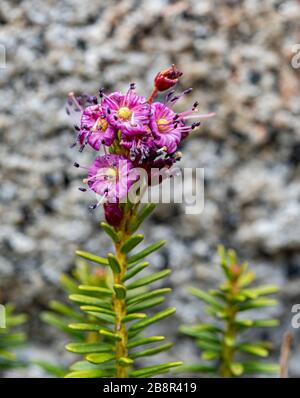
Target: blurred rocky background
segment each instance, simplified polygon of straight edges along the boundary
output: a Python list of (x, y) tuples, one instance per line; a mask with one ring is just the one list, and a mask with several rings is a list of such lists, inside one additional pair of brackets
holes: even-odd
[[(291, 304), (300, 303), (300, 136), (299, 123), (300, 101), (300, 69), (292, 68), (293, 46), (300, 41), (300, 2), (295, 0), (188, 0), (184, 1), (152, 0), (23, 0), (0, 0), (0, 43), (6, 47), (7, 67), (0, 69), (1, 99), (0, 130), (0, 156), (1, 172), (0, 287), (3, 299), (14, 301), (19, 309), (30, 314), (28, 329), (30, 343), (23, 355), (63, 362), (66, 358), (63, 348), (65, 342), (62, 336), (41, 323), (38, 315), (50, 299), (62, 296), (57, 281), (61, 272), (68, 272), (74, 265), (74, 251), (77, 247), (104, 254), (110, 249), (109, 240), (97, 227), (102, 214), (88, 212), (89, 197), (77, 191), (82, 174), (71, 166), (75, 159), (84, 165), (91, 160), (92, 154), (69, 149), (75, 135), (64, 110), (66, 96), (69, 91), (96, 93), (100, 86), (112, 89), (125, 90), (131, 81), (136, 81), (139, 92), (148, 94), (156, 71), (175, 63), (184, 73), (180, 88), (194, 87), (193, 93), (180, 104), (181, 110), (198, 99), (202, 111), (216, 111), (216, 116), (203, 124), (202, 128), (184, 143), (183, 167), (205, 167), (205, 209), (200, 216), (186, 215), (182, 205), (159, 205), (154, 215), (144, 226), (146, 244), (167, 236), (168, 244), (161, 252), (152, 256), (153, 266), (159, 269), (169, 266), (174, 270), (169, 282), (175, 288), (169, 303), (178, 307), (176, 316), (158, 326), (177, 343), (176, 348), (166, 356), (173, 359), (196, 360), (199, 354), (192, 342), (179, 336), (176, 330), (180, 324), (203, 319), (202, 307), (185, 292), (190, 284), (208, 289), (221, 279), (217, 267), (216, 245), (221, 242), (237, 250), (241, 259), (248, 259), (260, 282), (277, 284), (281, 287), (280, 306), (263, 314), (279, 316), (282, 327), (263, 334), (274, 342), (273, 360), (278, 360), (282, 334), (291, 327)], [(290, 366), (292, 376), (300, 376), (300, 348), (295, 339)], [(10, 372), (7, 376), (39, 376), (44, 375), (35, 365), (24, 371)]]

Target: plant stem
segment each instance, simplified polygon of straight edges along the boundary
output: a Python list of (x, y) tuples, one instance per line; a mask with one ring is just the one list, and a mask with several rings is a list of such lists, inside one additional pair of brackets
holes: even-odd
[(156, 87), (154, 87), (154, 88), (150, 96), (151, 97), (149, 97), (147, 102), (150, 103), (152, 102), (156, 95), (157, 95), (158, 91)]
[(229, 378), (234, 377), (230, 366), (234, 361), (234, 347), (230, 343), (235, 341), (235, 327), (234, 323), (235, 317), (235, 310), (231, 304), (229, 304), (226, 311), (228, 316), (226, 323), (226, 327), (223, 341), (221, 351), (221, 362), (220, 371), (221, 377), (225, 378)]
[[(120, 358), (127, 358), (128, 354), (126, 346), (127, 346), (127, 340), (128, 338), (125, 323), (122, 323), (122, 319), (126, 316), (126, 311), (125, 298), (122, 299), (115, 297), (113, 303), (114, 310), (116, 314), (115, 331), (122, 339), (116, 342), (116, 358), (117, 362), (116, 367), (117, 371), (116, 378), (127, 378), (128, 376), (127, 367), (121, 366), (117, 363)], [(127, 270), (126, 257), (120, 251), (120, 247), (123, 242), (116, 244), (116, 256), (121, 267), (121, 273), (118, 274), (114, 273), (114, 284), (121, 284), (122, 278)]]
[[(127, 344), (128, 338), (126, 327), (126, 323), (122, 323), (122, 319), (126, 316), (126, 298), (119, 298), (115, 296), (113, 300), (113, 308), (116, 314), (115, 331), (122, 339), (116, 342), (116, 378), (128, 378), (128, 368), (119, 364), (118, 361), (121, 358), (128, 358)], [(134, 214), (133, 209), (128, 209), (127, 213), (118, 231), (120, 235), (120, 242), (116, 243), (115, 246), (116, 257), (119, 263), (121, 268), (121, 272), (117, 273), (113, 272), (114, 284), (122, 284), (122, 279), (125, 274), (127, 270), (127, 265), (126, 254), (121, 253), (120, 249), (123, 243), (127, 240), (130, 235), (127, 231), (127, 225), (130, 219)]]

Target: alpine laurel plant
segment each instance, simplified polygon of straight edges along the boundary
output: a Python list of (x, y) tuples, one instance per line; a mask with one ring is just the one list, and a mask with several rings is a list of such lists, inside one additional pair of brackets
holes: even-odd
[[(73, 302), (68, 302), (69, 295), (94, 295), (93, 288), (107, 288), (107, 276), (105, 270), (101, 267), (94, 266), (86, 262), (81, 260), (77, 262), (75, 269), (72, 271), (72, 275), (62, 274), (60, 279), (60, 283), (65, 295), (65, 299), (61, 301), (55, 300), (51, 300), (48, 305), (49, 308), (41, 313), (41, 318), (44, 322), (65, 334), (67, 339), (72, 339), (72, 343), (66, 346), (66, 349), (71, 352), (75, 352), (78, 355), (84, 356), (86, 351), (78, 349), (82, 343), (87, 343), (85, 347), (89, 351), (93, 349), (97, 351), (102, 349), (101, 342), (102, 338), (99, 333), (93, 331), (87, 332), (73, 329), (72, 324), (80, 322), (83, 323), (87, 321), (101, 324), (101, 322), (91, 315), (87, 315), (81, 311), (77, 304)], [(48, 361), (34, 361), (49, 374), (56, 377), (64, 377), (69, 371), (68, 367), (51, 363)], [(71, 365), (70, 370), (75, 370), (82, 365), (82, 362), (73, 360), (75, 362)], [(90, 286), (90, 291), (81, 290), (81, 286)]]
[[(275, 319), (256, 319), (251, 316), (247, 316), (247, 311), (252, 310), (252, 315), (256, 314), (261, 308), (277, 305), (277, 300), (267, 297), (277, 292), (278, 288), (273, 285), (251, 286), (255, 279), (255, 274), (247, 269), (248, 263), (238, 264), (236, 254), (233, 250), (226, 251), (221, 245), (219, 252), (221, 260), (220, 265), (223, 271), (225, 280), (217, 289), (206, 292), (192, 287), (189, 292), (207, 305), (206, 312), (216, 320), (211, 323), (201, 323), (190, 326), (186, 325), (180, 328), (181, 332), (193, 338), (198, 346), (202, 351), (202, 358), (205, 362), (195, 363), (182, 367), (181, 370), (191, 372), (209, 373), (226, 378), (235, 377), (250, 374), (266, 374), (271, 373), (278, 374), (279, 368), (278, 364), (267, 363), (261, 360), (269, 355), (270, 343), (263, 341), (249, 341), (249, 337), (244, 336), (246, 332), (253, 328), (262, 328), (275, 327), (279, 322)], [(248, 357), (258, 357), (257, 361)]]
[[(149, 262), (145, 260), (148, 255), (162, 247), (166, 241), (159, 241), (139, 251), (135, 250), (145, 237), (137, 232), (142, 223), (155, 207), (154, 203), (141, 204), (141, 199), (149, 186), (158, 185), (163, 179), (172, 175), (172, 166), (181, 158), (181, 154), (177, 149), (182, 140), (193, 130), (200, 125), (200, 121), (189, 123), (189, 119), (209, 118), (212, 114), (202, 115), (198, 114), (198, 102), (194, 103), (191, 109), (177, 114), (172, 108), (183, 96), (189, 94), (192, 88), (176, 94), (174, 90), (169, 91), (163, 102), (153, 102), (158, 93), (174, 87), (182, 73), (174, 66), (158, 73), (154, 80), (152, 92), (148, 99), (136, 93), (135, 84), (131, 83), (126, 93), (115, 92), (107, 95), (102, 87), (97, 96), (69, 94), (66, 113), (77, 119), (74, 126), (77, 133), (75, 145), (79, 144), (79, 153), (87, 146), (101, 152), (89, 167), (83, 167), (76, 161), (74, 167), (85, 169), (84, 187), (79, 187), (80, 191), (96, 194), (97, 201), (89, 206), (91, 210), (97, 209), (99, 205), (103, 205), (106, 221), (100, 225), (112, 240), (114, 250), (103, 257), (83, 251), (77, 251), (78, 256), (93, 263), (106, 267), (110, 273), (110, 284), (106, 287), (99, 287), (86, 284), (79, 286), (80, 293), (70, 294), (70, 300), (78, 304), (86, 318), (68, 326), (74, 331), (87, 333), (96, 332), (102, 337), (101, 343), (96, 346), (86, 342), (75, 345), (69, 344), (66, 348), (80, 354), (85, 353), (85, 360), (75, 367), (66, 377), (148, 377), (167, 372), (182, 363), (172, 362), (143, 367), (139, 363), (139, 358), (155, 355), (170, 348), (172, 344), (164, 342), (165, 336), (148, 336), (145, 332), (147, 327), (168, 317), (175, 312), (175, 308), (167, 308), (153, 314), (153, 309), (165, 300), (165, 295), (172, 290), (168, 288), (152, 288), (152, 284), (170, 275), (170, 269), (153, 273), (149, 271)], [(146, 276), (139, 276), (144, 270), (148, 270)], [(146, 313), (151, 308), (151, 314)]]
[(0, 370), (5, 370), (13, 368), (25, 366), (25, 362), (19, 359), (15, 351), (16, 348), (22, 345), (26, 342), (26, 334), (22, 331), (19, 330), (19, 326), (23, 325), (26, 321), (27, 318), (25, 314), (15, 314), (15, 307), (11, 304), (7, 304), (1, 307), (2, 310), (5, 311), (5, 324), (0, 326), (6, 326), (4, 327), (0, 327)]

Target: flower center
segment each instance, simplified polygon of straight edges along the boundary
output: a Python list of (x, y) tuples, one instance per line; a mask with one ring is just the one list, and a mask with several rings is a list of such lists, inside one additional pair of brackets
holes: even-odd
[(122, 119), (127, 120), (131, 117), (132, 113), (132, 112), (129, 108), (125, 106), (126, 107), (123, 107), (119, 108), (118, 112), (118, 116)]
[(101, 131), (105, 131), (106, 130), (108, 126), (108, 121), (107, 123), (106, 119), (102, 118), (100, 119), (99, 120), (97, 126), (97, 128), (103, 130)]
[(108, 167), (105, 171), (105, 176), (110, 179), (111, 178), (117, 177), (117, 170), (114, 168), (109, 167), (109, 169)]
[(167, 119), (161, 118), (156, 121), (158, 129), (161, 132), (165, 132), (167, 131), (169, 126), (168, 125), (169, 123)]

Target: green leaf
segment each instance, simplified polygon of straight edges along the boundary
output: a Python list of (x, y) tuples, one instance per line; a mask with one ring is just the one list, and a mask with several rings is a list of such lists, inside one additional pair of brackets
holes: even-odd
[(118, 234), (113, 227), (108, 224), (104, 222), (101, 222), (100, 224), (102, 228), (111, 238), (115, 243), (119, 243), (120, 242), (120, 238)]
[(254, 320), (246, 319), (242, 319), (240, 320), (235, 320), (234, 324), (238, 327), (241, 328), (270, 327), (274, 327), (279, 325), (279, 321), (276, 319), (268, 319)]
[(119, 263), (117, 258), (112, 253), (108, 253), (108, 261), (110, 266), (114, 273), (115, 273), (119, 274), (121, 271), (121, 267)]
[(113, 363), (106, 363), (98, 365), (93, 364), (85, 360), (81, 360), (74, 363), (70, 366), (70, 370), (74, 371), (89, 370), (95, 370), (99, 369), (107, 371), (115, 368), (115, 364)]
[(97, 352), (98, 353), (111, 352), (113, 348), (109, 345), (102, 342), (98, 342), (100, 343), (71, 343), (66, 345), (66, 350), (77, 354), (84, 354)]
[(141, 338), (133, 340), (132, 340), (127, 344), (127, 348), (130, 349), (139, 346), (153, 343), (162, 341), (166, 338), (163, 336), (153, 336), (151, 337)]
[(73, 279), (68, 276), (64, 274), (63, 273), (60, 277), (60, 282), (63, 287), (67, 292), (71, 294), (71, 293), (75, 293), (78, 291), (77, 284)]
[(24, 314), (19, 314), (17, 315), (13, 315), (7, 316), (6, 323), (7, 328), (8, 328), (21, 325), (25, 323), (27, 319), (27, 316)]
[(245, 343), (237, 346), (237, 348), (238, 350), (262, 357), (267, 357), (268, 355), (268, 350), (264, 347), (260, 345), (256, 344), (249, 343)]
[(197, 340), (196, 345), (200, 348), (206, 351), (213, 351), (219, 353), (221, 350), (221, 346), (219, 343), (215, 343), (207, 341), (201, 340)]
[(71, 332), (65, 322), (65, 320), (63, 320), (58, 316), (49, 312), (44, 311), (43, 313), (42, 311), (41, 317), (42, 321), (48, 324), (57, 328), (62, 331), (67, 333)]
[(274, 374), (278, 374), (280, 369), (279, 365), (270, 363), (265, 363), (253, 361), (248, 361), (250, 362), (245, 362), (243, 363), (244, 371), (247, 373), (259, 373)]
[(151, 291), (153, 292), (142, 293), (135, 296), (127, 300), (128, 310), (129, 308), (129, 306), (133, 305), (155, 297), (160, 296), (164, 294), (170, 293), (173, 290), (170, 288), (160, 288), (162, 289), (158, 289)]
[(274, 299), (264, 298), (257, 298), (259, 299), (250, 300), (249, 302), (243, 303), (239, 305), (239, 311), (243, 311), (251, 309), (266, 307), (278, 305), (278, 301)]
[(228, 249), (227, 253), (228, 257), (229, 263), (234, 265), (238, 263), (237, 258), (236, 252), (232, 249)]
[(134, 320), (139, 319), (143, 319), (147, 317), (147, 315), (143, 313), (133, 313), (128, 315), (127, 315), (122, 319), (122, 323), (124, 323)]
[(197, 334), (197, 339), (213, 343), (218, 344), (220, 344), (220, 340), (215, 333), (216, 332), (204, 331), (199, 331)]
[(217, 372), (217, 368), (215, 366), (211, 365), (202, 364), (194, 363), (192, 364), (183, 366), (178, 369), (181, 372), (201, 373), (215, 373)]
[(91, 253), (83, 251), (78, 250), (74, 253), (76, 253), (76, 255), (80, 257), (95, 263), (103, 265), (107, 265), (109, 264), (107, 259), (99, 256), (97, 256)]
[(129, 314), (137, 312), (144, 311), (144, 310), (160, 304), (165, 301), (165, 298), (163, 297), (155, 297), (155, 298), (143, 301), (143, 302), (128, 307), (127, 312)]
[(219, 358), (220, 354), (218, 352), (214, 351), (203, 351), (201, 356), (203, 360), (209, 361), (214, 360), (218, 358)]
[(225, 310), (224, 309), (223, 305), (217, 300), (209, 294), (199, 289), (194, 288), (190, 288), (189, 290), (191, 294), (203, 301), (211, 305), (217, 309), (221, 311)]
[(279, 290), (279, 288), (277, 286), (273, 285), (263, 285), (256, 288), (248, 289), (243, 290), (243, 293), (247, 295), (251, 298), (256, 298), (259, 296), (273, 294), (278, 292)]
[(255, 273), (251, 271), (241, 275), (238, 280), (238, 285), (239, 287), (243, 287), (248, 285), (252, 283), (255, 279)]
[(107, 377), (107, 372), (103, 371), (105, 370), (97, 369), (90, 369), (92, 370), (87, 370), (77, 371), (71, 372), (64, 377), (66, 378), (96, 378)]
[(139, 261), (147, 256), (153, 252), (161, 248), (166, 242), (165, 240), (162, 240), (149, 246), (143, 250), (129, 257), (128, 262), (129, 264), (134, 262)]
[(172, 270), (162, 270), (164, 271), (157, 272), (142, 278), (138, 279), (127, 286), (128, 291), (129, 290), (134, 289), (139, 287), (144, 286), (166, 277), (166, 276), (170, 275), (171, 271)]
[(109, 309), (111, 308), (111, 305), (106, 302), (105, 301), (95, 297), (90, 296), (73, 294), (69, 296), (69, 299), (75, 302), (84, 304), (88, 305), (92, 305)]
[(115, 284), (113, 287), (117, 298), (120, 299), (125, 299), (126, 295), (126, 291), (127, 293), (125, 286), (124, 286), (120, 284)]
[(87, 312), (88, 314), (96, 318), (105, 323), (109, 323), (114, 324), (115, 322), (115, 317), (110, 315), (98, 312), (88, 311)]
[(279, 325), (279, 321), (276, 319), (261, 319), (259, 320), (253, 320), (253, 327), (274, 327)]
[(130, 358), (136, 358), (148, 356), (151, 356), (167, 350), (169, 349), (174, 345), (171, 343), (166, 343), (166, 344), (158, 346), (158, 347), (148, 349), (141, 351), (135, 352), (131, 354), (130, 353)]
[(145, 219), (151, 214), (154, 209), (155, 209), (156, 205), (152, 203), (150, 203), (144, 205), (135, 218), (133, 218), (129, 224), (129, 228), (131, 232), (132, 233), (133, 233), (137, 230), (144, 220)]
[(222, 333), (223, 331), (222, 329), (212, 324), (204, 323), (200, 324), (192, 325), (184, 325), (179, 328), (180, 332), (190, 336), (193, 337), (197, 337), (203, 333), (203, 331), (209, 331), (213, 333)]
[(118, 341), (122, 340), (122, 339), (118, 334), (111, 332), (108, 331), (104, 329), (101, 329), (99, 332), (101, 335), (109, 338), (113, 340)]
[(80, 285), (79, 284), (78, 289), (83, 291), (90, 292), (98, 293), (101, 295), (112, 296), (113, 292), (110, 289), (102, 287), (87, 285)]
[(68, 325), (70, 329), (80, 331), (99, 331), (100, 326), (96, 324), (92, 323), (73, 323)]
[(126, 254), (128, 253), (138, 245), (144, 238), (145, 237), (141, 234), (137, 234), (139, 235), (132, 236), (126, 240), (123, 244), (120, 249), (121, 253)]
[(130, 373), (130, 377), (150, 377), (150, 375), (153, 375), (163, 373), (174, 367), (176, 367), (182, 365), (182, 362), (170, 362), (165, 364), (152, 366), (147, 367), (136, 370)]
[(56, 377), (63, 377), (66, 375), (67, 371), (67, 369), (54, 365), (46, 361), (38, 360), (37, 360), (33, 362), (33, 363), (39, 366), (48, 373)]
[(94, 364), (101, 364), (115, 359), (115, 355), (110, 353), (93, 353), (86, 356), (86, 360)]
[(6, 360), (12, 361), (16, 360), (16, 355), (14, 353), (4, 350), (1, 349), (0, 352), (0, 359), (2, 358)]
[(134, 268), (130, 271), (126, 273), (124, 277), (122, 279), (123, 282), (130, 279), (138, 273), (142, 271), (144, 269), (149, 266), (150, 263), (148, 262), (143, 262)]
[(230, 369), (234, 376), (239, 376), (243, 374), (244, 370), (243, 364), (239, 363), (231, 363), (230, 365)]
[(90, 311), (95, 312), (99, 312), (105, 314), (110, 315), (115, 317), (116, 313), (111, 310), (109, 310), (105, 308), (94, 306), (80, 306), (80, 309), (83, 311), (88, 312)]
[(0, 347), (14, 347), (18, 345), (23, 344), (26, 339), (26, 334), (22, 332), (18, 332), (14, 333), (10, 332), (10, 334), (1, 334), (1, 331), (0, 333)]
[(134, 362), (133, 359), (124, 357), (121, 357), (120, 359), (119, 357), (118, 364), (123, 367), (127, 367), (131, 366)]
[(81, 319), (82, 318), (81, 314), (78, 313), (68, 306), (64, 304), (54, 300), (53, 300), (49, 302), (49, 308), (63, 315), (73, 318), (77, 319)]
[(174, 307), (170, 307), (172, 308), (169, 308), (159, 312), (151, 317), (148, 318), (144, 320), (139, 321), (130, 326), (129, 330), (132, 331), (143, 329), (148, 326), (165, 318), (168, 317), (176, 312), (176, 308)]

